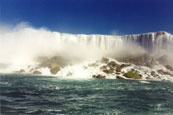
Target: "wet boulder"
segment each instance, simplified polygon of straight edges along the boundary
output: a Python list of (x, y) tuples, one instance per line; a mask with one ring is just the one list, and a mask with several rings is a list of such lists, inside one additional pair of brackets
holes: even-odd
[(141, 79), (142, 77), (142, 76), (136, 73), (132, 72), (128, 72), (123, 75), (127, 78), (136, 79)]
[(151, 75), (154, 77), (158, 77), (159, 76), (158, 73), (157, 75), (155, 71), (151, 71)]
[(122, 70), (121, 66), (117, 66), (116, 71), (117, 72), (121, 72), (121, 68)]
[(121, 76), (117, 76), (117, 79), (125, 79), (125, 78)]
[(103, 70), (103, 72), (108, 73), (106, 74), (111, 74), (115, 71), (114, 70), (110, 68), (110, 69)]
[(120, 60), (120, 61), (128, 63), (131, 63), (136, 65), (143, 66), (151, 67), (151, 68), (155, 65), (157, 64), (156, 60), (150, 55), (146, 53), (145, 54), (138, 56), (128, 56)]
[(99, 68), (102, 70), (105, 70), (109, 67), (107, 65), (105, 65)]
[(157, 71), (157, 72), (163, 75), (165, 74), (165, 71), (161, 69), (160, 69), (158, 70)]
[(121, 66), (114, 61), (112, 61), (107, 64), (110, 68), (114, 68), (118, 66)]
[(60, 66), (58, 64), (54, 63), (50, 63), (49, 66), (50, 69), (57, 68), (55, 67)]
[(69, 61), (65, 59), (60, 56), (54, 56), (50, 58), (46, 58), (42, 59), (42, 60), (39, 65), (39, 67), (49, 67), (47, 68), (52, 69), (58, 66), (64, 67), (65, 66), (70, 63)]
[(168, 75), (173, 76), (173, 74), (172, 74), (167, 71), (165, 71), (161, 69), (160, 69), (156, 71), (159, 72), (157, 73), (164, 75)]
[(150, 77), (146, 77), (147, 80), (150, 80)]
[(55, 67), (50, 69), (50, 72), (53, 74), (55, 74), (60, 71), (60, 67), (58, 66)]
[(18, 72), (23, 73), (26, 71), (24, 69), (19, 69), (21, 70)]
[(134, 69), (130, 69), (132, 70), (129, 72), (138, 73), (139, 73), (138, 70)]
[(173, 71), (173, 70), (172, 66), (168, 65), (165, 66), (168, 70)]
[(121, 69), (127, 67), (131, 65), (129, 64), (124, 64), (120, 65), (120, 67)]
[(96, 78), (102, 79), (107, 78), (103, 75), (99, 75), (101, 74), (97, 75), (94, 75), (91, 77)]
[(38, 75), (43, 74), (41, 72), (36, 70), (36, 71), (33, 72), (33, 74), (37, 74)]

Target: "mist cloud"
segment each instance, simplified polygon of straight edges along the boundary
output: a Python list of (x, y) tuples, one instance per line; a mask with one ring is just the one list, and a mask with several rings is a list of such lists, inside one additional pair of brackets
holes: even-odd
[[(102, 36), (96, 37), (97, 35), (94, 36), (80, 35), (64, 34), (56, 32), (53, 32), (47, 29), (43, 28), (41, 28), (37, 29), (31, 26), (27, 23), (24, 22), (19, 24), (14, 27), (4, 26), (0, 25), (0, 63), (15, 64), (22, 65), (36, 63), (35, 60), (37, 57), (44, 56), (50, 57), (52, 56), (59, 55), (70, 60), (76, 59), (79, 60), (92, 59), (104, 57), (113, 57), (111, 58), (121, 57), (127, 55), (137, 55), (145, 52), (144, 49), (137, 45), (128, 41), (122, 41), (120, 38), (117, 44), (119, 45), (113, 44), (115, 40), (111, 38), (111, 35), (105, 42), (104, 39), (101, 42), (99, 37), (103, 37)], [(79, 37), (81, 38), (83, 39), (79, 39)]]

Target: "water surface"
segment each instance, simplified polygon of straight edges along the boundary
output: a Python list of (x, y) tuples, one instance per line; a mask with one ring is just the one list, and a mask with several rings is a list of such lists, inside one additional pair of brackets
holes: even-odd
[(44, 76), (25, 75), (7, 74), (0, 74), (0, 87), (1, 95), (0, 93), (1, 107), (1, 114), (14, 115), (20, 115), (27, 114), (40, 115), (38, 114), (47, 115), (71, 114), (78, 115), (84, 114), (88, 115), (90, 114), (95, 115), (99, 114), (108, 115), (168, 115), (173, 115), (173, 83), (164, 81), (160, 82), (156, 81), (150, 81), (150, 83), (141, 83), (140, 81), (126, 80), (95, 79), (85, 80), (80, 80), (64, 79), (56, 77)]

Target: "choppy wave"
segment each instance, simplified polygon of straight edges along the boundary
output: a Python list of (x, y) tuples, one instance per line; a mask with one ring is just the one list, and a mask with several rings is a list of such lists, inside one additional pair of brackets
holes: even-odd
[(139, 81), (121, 80), (106, 80), (94, 79), (86, 81), (67, 80), (59, 79), (52, 77), (47, 76), (43, 77), (36, 76), (32, 75), (27, 76), (25, 75), (0, 75), (1, 81), (4, 82), (8, 82), (8, 84), (0, 84), (1, 95), (0, 96), (1, 104), (0, 106), (1, 110), (1, 114), (88, 114), (109, 114), (142, 115), (146, 114), (151, 115), (155, 114), (160, 115), (171, 115), (173, 112), (173, 84), (169, 82), (160, 82), (152, 81), (148, 84), (137, 82)]

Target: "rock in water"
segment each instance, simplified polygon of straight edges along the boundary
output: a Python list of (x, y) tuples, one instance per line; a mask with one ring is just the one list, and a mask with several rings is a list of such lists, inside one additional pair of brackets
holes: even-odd
[(50, 69), (50, 71), (52, 74), (56, 74), (59, 70), (60, 72), (60, 67), (56, 66), (56, 67)]
[(107, 69), (105, 70), (102, 71), (108, 74), (111, 74), (115, 71), (112, 69)]
[(69, 61), (59, 56), (55, 56), (51, 58), (43, 58), (39, 65), (39, 67), (47, 67), (51, 69), (57, 67), (55, 66), (59, 66), (63, 67), (69, 63)]
[(117, 79), (126, 79), (120, 76), (117, 76)]
[(103, 75), (99, 75), (101, 74), (97, 75), (94, 75), (91, 77), (96, 78), (102, 79), (107, 78)]
[(158, 72), (158, 73), (162, 75), (168, 75), (173, 76), (170, 72), (162, 70), (163, 69), (160, 69), (156, 71)]
[(136, 73), (132, 72), (128, 72), (124, 74), (125, 77), (135, 79), (141, 79), (142, 77), (142, 76)]
[(100, 69), (102, 70), (106, 70), (108, 68), (105, 64), (104, 66), (101, 66)]
[(119, 64), (118, 64), (114, 61), (112, 61), (107, 64), (110, 68), (113, 68), (119, 66)]
[(173, 71), (173, 68), (169, 65), (164, 66), (168, 69), (168, 70)]
[(39, 74), (37, 75), (43, 74), (39, 71), (34, 71), (33, 74)]
[(158, 73), (157, 75), (155, 71), (151, 71), (151, 75), (154, 77), (158, 77), (159, 76)]
[(18, 72), (23, 73), (26, 71), (24, 69), (19, 69), (21, 70)]
[(66, 65), (68, 63), (66, 62), (65, 61), (62, 57), (58, 56), (55, 56), (51, 58), (43, 58), (44, 60), (39, 64), (39, 68), (46, 67), (50, 69), (51, 74), (56, 74), (59, 70), (60, 72), (60, 67), (62, 67)]
[(143, 66), (150, 67), (151, 68), (157, 64), (154, 58), (148, 54), (146, 53), (140, 56), (129, 56), (122, 59), (120, 59), (120, 61), (128, 63), (131, 63), (139, 66)]

